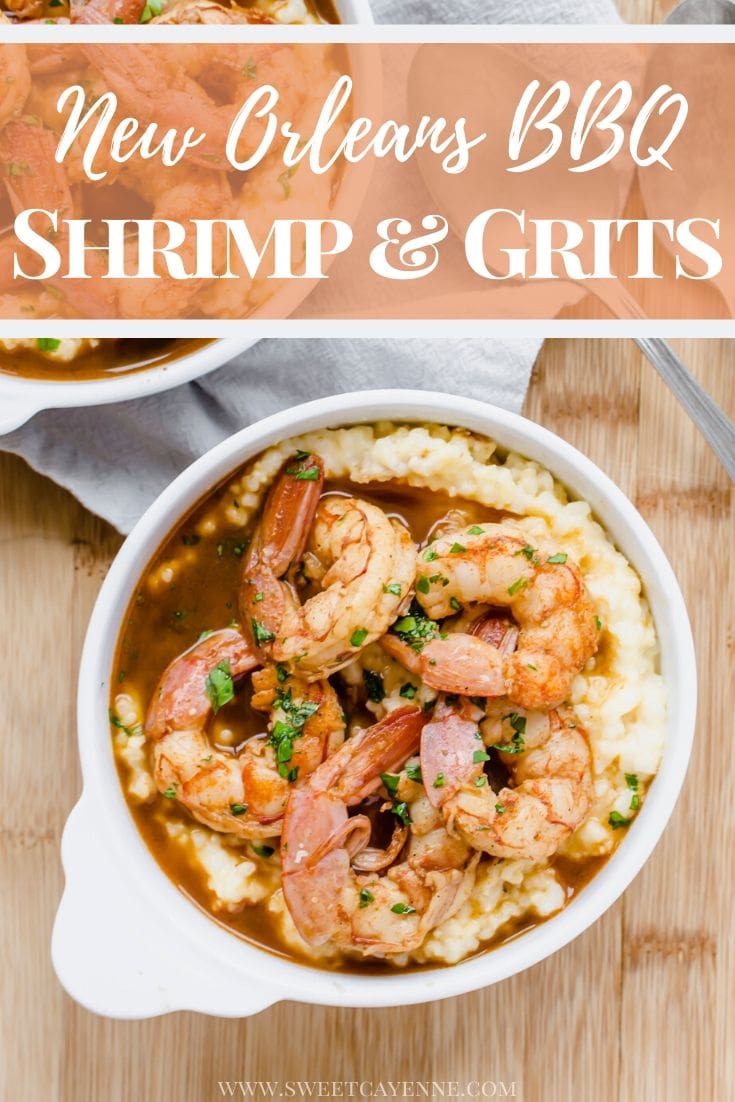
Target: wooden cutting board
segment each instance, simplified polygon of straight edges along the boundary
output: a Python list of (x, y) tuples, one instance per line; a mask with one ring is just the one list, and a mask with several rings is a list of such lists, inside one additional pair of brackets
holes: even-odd
[[(735, 818), (733, 615), (735, 604), (735, 506), (731, 484), (690, 423), (629, 341), (557, 341), (547, 344), (534, 375), (526, 411), (588, 453), (631, 496), (657, 534), (677, 570), (690, 609), (699, 657), (701, 708), (693, 762), (681, 804), (651, 861), (620, 902), (591, 930), (545, 963), (490, 990), (434, 1005), (382, 1011), (323, 1010), (284, 1004), (242, 1023), (181, 1014), (153, 1022), (115, 1023), (94, 1018), (62, 994), (49, 963), (49, 936), (62, 884), (58, 847), (63, 822), (79, 791), (73, 704), (78, 658), (89, 611), (119, 539), (62, 491), (11, 457), (0, 456), (0, 655), (3, 670), (1, 790), (3, 1019), (7, 1097), (70, 1102), (196, 1102), (223, 1097), (218, 1082), (352, 1081), (381, 1082), (497, 1083), (527, 1102), (670, 1102), (681, 1098), (725, 1100), (735, 1081), (732, 867)], [(735, 342), (677, 342), (676, 348), (716, 399), (735, 417)]]
[[(732, 884), (735, 831), (734, 719), (735, 503), (733, 487), (689, 421), (629, 341), (555, 341), (547, 344), (534, 374), (525, 412), (585, 451), (629, 494), (655, 531), (678, 573), (690, 610), (698, 653), (700, 705), (697, 742), (685, 791), (668, 831), (647, 866), (619, 903), (579, 940), (530, 971), (484, 992), (413, 1009), (370, 1011), (321, 1010), (288, 1003), (242, 1023), (181, 1014), (153, 1022), (117, 1023), (97, 1019), (72, 1003), (58, 986), (49, 961), (49, 935), (62, 884), (58, 847), (63, 823), (80, 789), (74, 721), (74, 696), (79, 653), (92, 602), (120, 540), (65, 493), (12, 457), (0, 456), (0, 659), (3, 671), (0, 716), (3, 744), (0, 774), (0, 958), (3, 962), (1, 1066), (6, 1074), (3, 1098), (87, 1102), (199, 1102), (241, 1095), (237, 1081), (248, 1082), (254, 1099), (277, 1096), (287, 1081), (318, 1098), (318, 1083), (361, 1082), (365, 1097), (421, 1097), (421, 1084), (435, 1082), (446, 1098), (469, 1096), (483, 1083), (486, 1097), (513, 1097), (529, 1102), (663, 1102), (731, 1098), (735, 1076), (735, 927)], [(713, 396), (735, 417), (735, 342), (676, 341), (676, 349)], [(624, 0), (622, 14), (633, 22), (660, 21), (670, 1)]]

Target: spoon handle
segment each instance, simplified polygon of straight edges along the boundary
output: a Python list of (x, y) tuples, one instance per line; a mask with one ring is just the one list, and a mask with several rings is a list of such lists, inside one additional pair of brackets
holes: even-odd
[[(721, 462), (731, 479), (735, 482), (735, 425), (692, 375), (665, 340), (658, 338), (641, 338), (634, 341), (689, 415)], [(645, 318), (645, 313), (635, 298), (618, 284), (593, 293), (611, 309), (617, 317)]]
[(669, 346), (665, 340), (653, 338), (642, 338), (635, 342), (690, 416), (721, 462), (732, 480), (735, 481), (735, 424), (727, 418), (724, 412), (695, 379)]

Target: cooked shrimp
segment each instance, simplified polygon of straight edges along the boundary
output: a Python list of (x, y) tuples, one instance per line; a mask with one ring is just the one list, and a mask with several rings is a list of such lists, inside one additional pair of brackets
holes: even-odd
[(1, 17), (0, 22), (23, 21), (37, 22), (43, 17), (44, 13), (45, 0), (4, 0), (3, 6), (10, 17), (9, 19), (4, 12), (0, 12)]
[(432, 928), (455, 912), (465, 899), (475, 872), (463, 869), (467, 851), (462, 848), (457, 867), (450, 863), (458, 858), (437, 853), (432, 862), (426, 851), (414, 861), (393, 865), (385, 875), (356, 873), (351, 866), (368, 845), (372, 826), (364, 815), (349, 816), (348, 811), (381, 786), (381, 775), (399, 768), (416, 752), (425, 718), (422, 712), (403, 708), (355, 736), (314, 773), (305, 785), (292, 791), (286, 811), (281, 845), (284, 898), (298, 931), (311, 946), (329, 943), (362, 955), (380, 957), (411, 951), (419, 946)]
[(242, 8), (234, 4), (226, 7), (211, 0), (182, 0), (167, 7), (164, 12), (152, 20), (152, 23), (189, 24), (272, 24), (276, 21), (255, 8)]
[(478, 634), (453, 633), (444, 638), (432, 638), (420, 652), (421, 675), (427, 685), (440, 690), (472, 696), (505, 696), (520, 707), (550, 709), (567, 700), (574, 677), (598, 648), (599, 623), (579, 569), (565, 553), (547, 553), (530, 546), (516, 525), (491, 523), (471, 526), (443, 537), (418, 554), (417, 599), (429, 618), (440, 620), (476, 602), (509, 608), (520, 630), (505, 652)]
[(304, 779), (341, 740), (344, 726), (341, 708), (327, 681), (309, 685), (287, 680), (276, 688), (269, 680), (271, 670), (255, 675), (258, 706), (271, 708), (271, 733), (250, 739), (239, 753), (233, 754), (211, 747), (206, 729), (213, 710), (233, 696), (235, 682), (258, 667), (260, 661), (240, 633), (228, 628), (206, 637), (172, 662), (161, 678), (149, 708), (145, 728), (147, 737), (154, 742), (155, 780), (161, 793), (180, 802), (196, 819), (215, 830), (245, 838), (274, 837), (280, 833), (282, 816), (293, 784)]
[[(194, 48), (183, 51), (167, 46), (164, 54), (155, 46), (137, 45), (133, 50), (124, 48), (111, 56), (102, 45), (84, 45), (84, 52), (93, 67), (103, 73), (109, 88), (118, 98), (119, 102), (145, 124), (157, 124), (163, 132), (168, 129), (180, 130), (183, 122), (202, 138), (187, 154), (188, 163), (208, 169), (229, 169), (226, 153), (227, 142), (235, 113), (256, 88), (270, 83), (279, 90), (279, 110), (290, 119), (298, 121), (308, 94), (302, 83), (297, 48), (283, 45), (253, 45), (233, 48), (223, 65), (230, 73), (226, 103), (207, 92), (200, 67), (214, 64), (213, 47), (207, 52)], [(266, 135), (267, 120), (253, 117), (243, 133), (237, 150), (243, 160), (257, 151)], [(150, 91), (160, 86), (163, 79), (166, 83), (166, 97), (154, 96)], [(257, 74), (256, 84), (250, 73)]]
[(449, 832), (479, 851), (498, 857), (539, 860), (552, 856), (569, 835), (581, 824), (590, 808), (592, 792), (591, 757), (586, 734), (570, 712), (514, 713), (482, 725), (513, 778), (513, 786), (494, 792), (482, 768), (488, 756), (477, 723), (450, 709), (438, 717), (424, 728), (421, 745), (421, 768), (427, 794), (434, 806), (441, 809)]
[[(176, 317), (186, 313), (188, 305), (204, 284), (203, 279), (187, 278), (183, 281), (175, 277), (162, 257), (157, 256), (154, 277), (139, 277), (118, 281), (118, 309), (121, 316), (139, 318), (169, 316)], [(203, 218), (214, 209), (225, 218), (232, 199), (231, 189), (225, 174), (220, 172), (203, 173), (193, 169), (183, 175), (159, 197), (152, 215), (152, 219), (173, 220), (188, 225), (192, 219)], [(195, 270), (197, 247), (195, 238), (191, 236), (175, 251), (187, 273)], [(126, 267), (129, 272), (135, 272), (138, 246), (138, 239), (132, 239), (126, 250)], [(162, 225), (158, 228), (165, 237), (168, 229)], [(217, 251), (217, 236), (213, 242)], [(156, 243), (160, 245), (159, 234)]]
[[(25, 45), (5, 42), (2, 51), (2, 68), (0, 72), (0, 127), (17, 116), (22, 112), (31, 87), (31, 78)], [(11, 22), (7, 17), (0, 13), (0, 26)]]
[[(321, 498), (323, 467), (318, 455), (299, 453), (285, 463), (272, 487), (244, 566), (241, 606), (253, 643), (265, 662), (281, 663), (290, 671), (309, 680), (325, 677), (347, 665), (359, 651), (383, 635), (409, 594), (414, 572), (414, 545), (406, 528), (366, 501), (338, 496)], [(299, 564), (303, 556), (302, 573), (321, 590), (300, 605), (293, 587), (284, 580), (288, 571)]]
[(72, 23), (85, 24), (102, 24), (109, 23), (136, 24), (140, 23), (146, 4), (146, 0), (71, 0), (70, 9)]

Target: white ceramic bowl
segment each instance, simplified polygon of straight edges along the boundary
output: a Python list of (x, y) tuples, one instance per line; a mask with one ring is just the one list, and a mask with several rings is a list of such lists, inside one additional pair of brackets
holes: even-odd
[[(85, 790), (67, 822), (61, 849), (67, 882), (53, 933), (53, 962), (62, 984), (83, 1006), (112, 1017), (139, 1018), (186, 1008), (223, 1016), (247, 1016), (283, 999), (318, 1004), (373, 1007), (409, 1004), (453, 996), (497, 982), (540, 961), (585, 930), (618, 898), (650, 855), (671, 814), (686, 771), (693, 734), (696, 702), (695, 659), (687, 612), (673, 571), (647, 525), (621, 491), (582, 454), (540, 426), (491, 405), (446, 394), (392, 390), (344, 395), (317, 401), (277, 414), (231, 437), (183, 472), (147, 511), (120, 551), (101, 590), (88, 630), (81, 664), (78, 703), (79, 743)], [(643, 579), (661, 643), (661, 663), (669, 694), (667, 743), (663, 763), (640, 812), (614, 856), (578, 897), (561, 913), (515, 941), (463, 964), (421, 972), (375, 976), (331, 973), (283, 960), (244, 942), (217, 925), (179, 893), (147, 850), (127, 809), (114, 763), (108, 721), (109, 683), (119, 629), (129, 601), (150, 559), (190, 507), (250, 458), (274, 443), (305, 431), (383, 419), (448, 423), (480, 432), (548, 467), (576, 496), (585, 499)]]
[(19, 427), (41, 410), (93, 406), (140, 398), (181, 385), (218, 368), (255, 343), (253, 339), (243, 337), (214, 340), (195, 350), (151, 368), (120, 375), (79, 381), (49, 380), (38, 378), (26, 378), (0, 373), (0, 437)]
[[(160, 366), (123, 375), (82, 381), (31, 379), (0, 373), (0, 436), (18, 428), (41, 410), (99, 405), (139, 398), (181, 385), (218, 368), (256, 342), (248, 335), (247, 319), (243, 322), (242, 337), (216, 340), (197, 350)], [(340, 190), (335, 215), (351, 221), (361, 202), (369, 180), (368, 170), (351, 173), (349, 186)], [(304, 301), (317, 281), (296, 281), (278, 292), (268, 304), (270, 311), (277, 306), (278, 316), (288, 316)], [(340, 21), (345, 24), (373, 24), (369, 0), (334, 0)], [(372, 58), (360, 53), (355, 62), (358, 69), (356, 89), (371, 87), (373, 96), (380, 73)], [(134, 331), (122, 335), (137, 336)], [(359, 100), (356, 107), (359, 114)]]

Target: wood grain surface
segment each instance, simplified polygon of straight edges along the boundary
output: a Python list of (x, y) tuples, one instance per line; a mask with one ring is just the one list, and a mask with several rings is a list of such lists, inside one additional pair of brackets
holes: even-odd
[[(732, 1098), (735, 1069), (735, 930), (732, 886), (735, 773), (732, 750), (734, 730), (735, 507), (732, 486), (703, 441), (630, 341), (554, 341), (547, 344), (535, 370), (525, 412), (586, 452), (628, 493), (653, 528), (678, 573), (691, 614), (697, 648), (701, 693), (696, 746), (682, 800), (656, 853), (623, 898), (586, 934), (539, 967), (485, 991), (434, 1005), (381, 1011), (321, 1010), (287, 1003), (241, 1023), (182, 1014), (146, 1023), (115, 1023), (90, 1016), (63, 994), (50, 967), (48, 939), (62, 886), (58, 847), (63, 823), (80, 790), (73, 705), (78, 659), (91, 605), (120, 540), (65, 493), (12, 457), (0, 456), (0, 659), (3, 671), (0, 705), (3, 745), (0, 790), (2, 1021), (3, 1098), (73, 1102), (201, 1102), (222, 1097), (220, 1081), (384, 1081), (495, 1082), (526, 1102), (668, 1102)], [(735, 342), (685, 341), (674, 346), (714, 397), (735, 417)], [(645, 0), (625, 0), (622, 14), (638, 22), (659, 20), (664, 9)]]
[[(621, 901), (579, 940), (534, 969), (484, 992), (414, 1009), (347, 1011), (281, 1005), (247, 1021), (212, 1020), (185, 1013), (145, 1023), (115, 1023), (95, 1018), (63, 995), (49, 964), (49, 935), (62, 884), (58, 846), (63, 823), (79, 791), (73, 702), (78, 658), (88, 615), (119, 538), (62, 491), (12, 457), (0, 456), (0, 591), (3, 688), (0, 704), (4, 742), (0, 787), (2, 874), (3, 1046), (8, 1098), (94, 1102), (135, 1099), (188, 1102), (220, 1098), (220, 1080), (424, 1080), (515, 1083), (516, 1097), (530, 1102), (725, 1099), (735, 1082), (732, 857), (734, 836), (733, 677), (735, 582), (733, 488), (711, 453), (630, 341), (555, 341), (547, 344), (536, 368), (525, 412), (583, 449), (631, 496), (653, 528), (675, 566), (690, 608), (699, 659), (701, 701), (694, 759), (680, 806), (655, 855)], [(677, 341), (676, 348), (716, 399), (735, 417), (735, 342)]]

